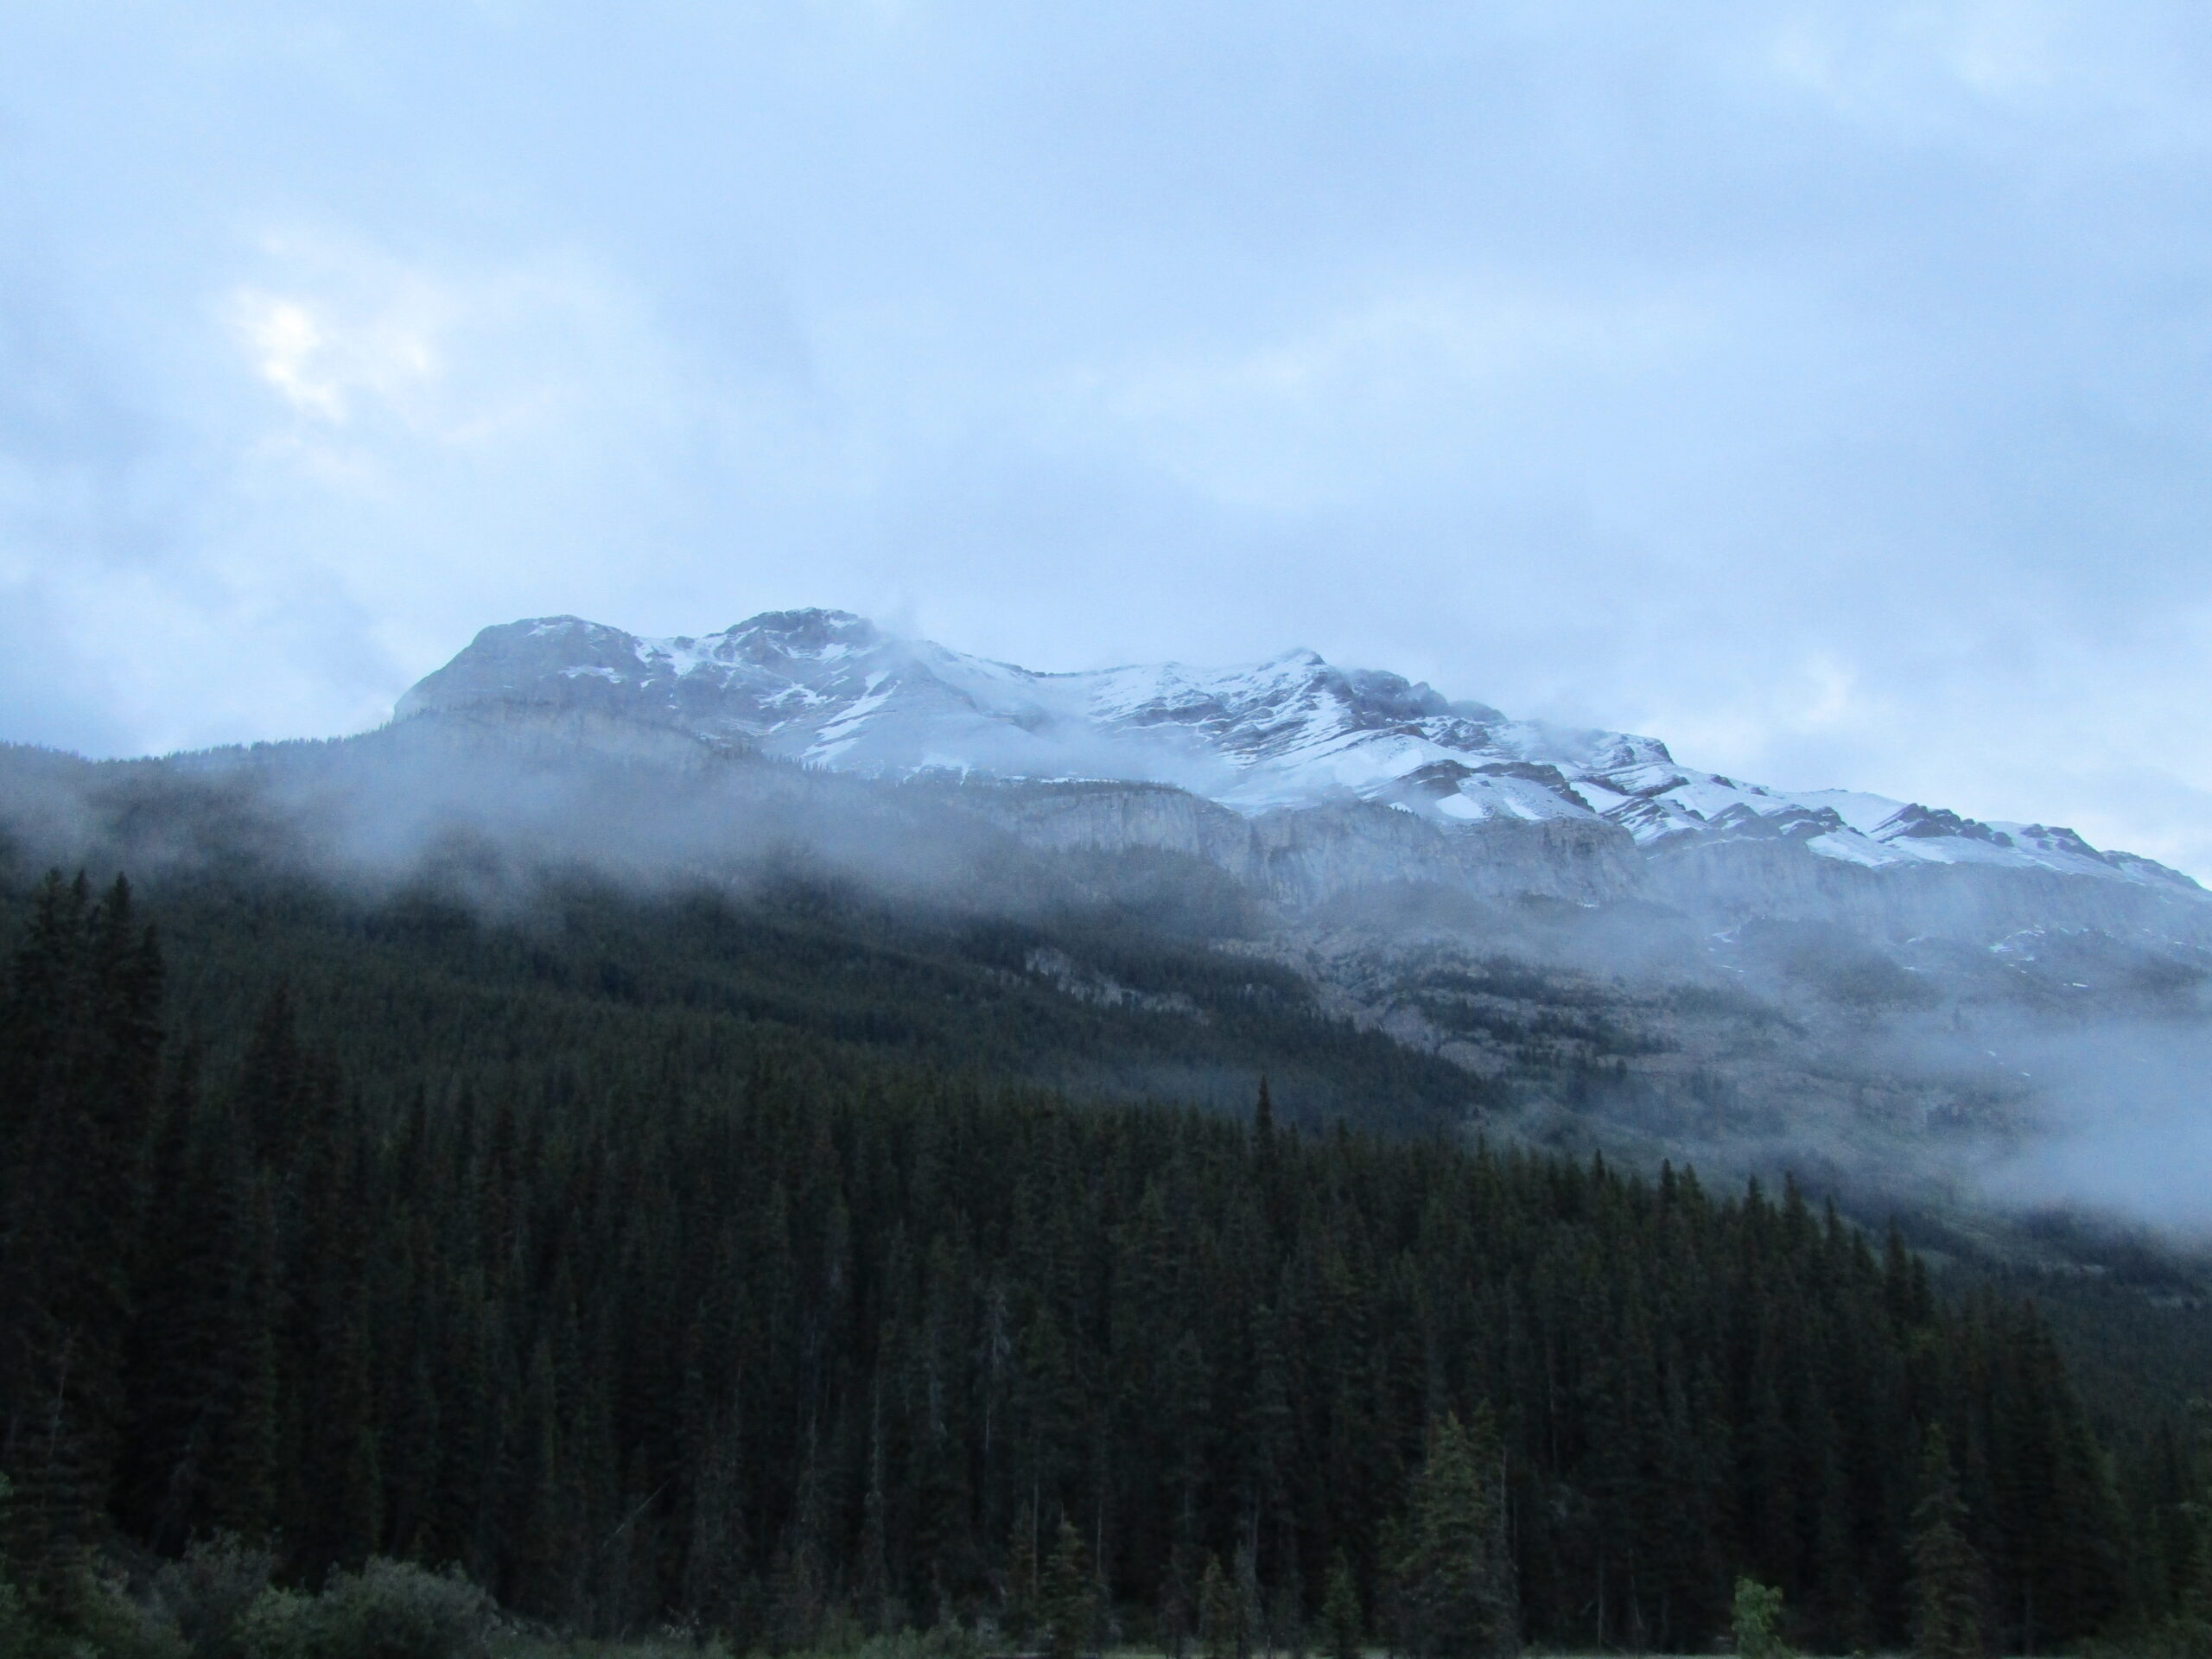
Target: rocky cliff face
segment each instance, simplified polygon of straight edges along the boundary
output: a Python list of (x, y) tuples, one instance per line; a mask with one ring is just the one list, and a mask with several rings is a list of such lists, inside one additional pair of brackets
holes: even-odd
[(1757, 919), (1835, 925), (1874, 940), (1897, 945), (1924, 935), (1986, 945), (2034, 927), (2098, 930), (2212, 945), (2212, 904), (2201, 891), (2171, 883), (2101, 880), (2043, 868), (1984, 863), (1932, 863), (1877, 868), (1820, 858), (1788, 842), (1723, 839), (1660, 849), (1647, 859), (1647, 893), (1659, 901), (1723, 928)]
[(1498, 899), (1531, 895), (1599, 905), (1640, 893), (1646, 880), (1642, 860), (1630, 838), (1615, 826), (1591, 822), (1503, 820), (1442, 827), (1383, 805), (1353, 799), (1244, 816), (1184, 791), (1165, 786), (1072, 783), (968, 795), (969, 801), (1034, 849), (1116, 852), (1141, 848), (1202, 859), (1292, 910), (1308, 908), (1361, 888), (1393, 884), (1436, 884)]

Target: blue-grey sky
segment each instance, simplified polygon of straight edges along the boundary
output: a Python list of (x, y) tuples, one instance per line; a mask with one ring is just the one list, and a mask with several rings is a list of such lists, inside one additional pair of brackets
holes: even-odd
[(550, 0), (0, 0), (0, 735), (110, 754), (363, 728), (486, 622), (567, 611), (648, 632), (706, 632), (764, 608), (819, 602), (1036, 668), (1244, 658), (1300, 644), (1525, 714), (1653, 732), (1688, 761), (1784, 786), (1850, 785), (2080, 830), (2212, 874), (2212, 12), (2190, 3), (1416, 3), (1410, 0), (1053, 7), (989, 0), (575, 3)]

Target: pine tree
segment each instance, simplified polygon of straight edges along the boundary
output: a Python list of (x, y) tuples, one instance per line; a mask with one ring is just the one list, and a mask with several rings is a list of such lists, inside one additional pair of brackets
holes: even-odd
[(290, 1166), (302, 1128), (301, 1116), (304, 1062), (298, 1044), (294, 1012), (289, 994), (281, 985), (271, 993), (263, 1007), (245, 1055), (237, 1090), (238, 1106), (251, 1127), (259, 1154), (279, 1171)]
[(1395, 1567), (1401, 1646), (1415, 1659), (1473, 1659), (1518, 1652), (1518, 1618), (1512, 1564), (1506, 1553), (1502, 1503), (1492, 1473), (1498, 1458), (1494, 1433), (1485, 1413), (1469, 1431), (1451, 1414), (1432, 1430), (1427, 1459), (1414, 1484), (1403, 1543)]
[(1326, 1635), (1329, 1659), (1360, 1659), (1363, 1631), (1362, 1612), (1357, 1584), (1345, 1554), (1339, 1548), (1332, 1558), (1321, 1617)]
[(1966, 1535), (1967, 1513), (1942, 1430), (1937, 1426), (1929, 1427), (1920, 1470), (1920, 1497), (1913, 1510), (1910, 1549), (1912, 1563), (1912, 1650), (1916, 1659), (1978, 1659), (1982, 1653), (1981, 1616), (1986, 1587), (1982, 1567)]
[(1048, 1659), (1073, 1659), (1090, 1646), (1095, 1608), (1093, 1590), (1079, 1534), (1065, 1517), (1058, 1525), (1054, 1548), (1045, 1572), (1039, 1596), (1039, 1618)]
[(710, 1421), (693, 1453), (697, 1465), (688, 1471), (691, 1484), (690, 1521), (683, 1569), (681, 1605), (689, 1620), (702, 1628), (728, 1630), (734, 1625), (737, 1611), (736, 1584), (742, 1573), (748, 1547), (743, 1504), (743, 1474), (737, 1427), (742, 1416), (734, 1401), (725, 1413)]
[(1002, 1625), (1007, 1636), (1017, 1643), (1026, 1643), (1038, 1622), (1040, 1589), (1036, 1547), (1034, 1511), (1025, 1503), (1017, 1514), (1009, 1536), (1006, 1581), (1002, 1602)]
[[(36, 1635), (26, 1608), (7, 1568), (5, 1556), (0, 1554), (0, 1654), (31, 1653)], [(13, 1490), (5, 1474), (0, 1474), (0, 1535), (4, 1535)]]
[(33, 1594), (71, 1595), (93, 1541), (105, 1526), (111, 1478), (129, 1423), (124, 1370), (130, 1344), (144, 1168), (157, 1116), (162, 964), (150, 930), (137, 925), (130, 884), (119, 878), (97, 903), (84, 876), (65, 885), (55, 872), (38, 892), (29, 930), (0, 994), (0, 1451), (16, 1490), (10, 1542)]
[(889, 1554), (889, 1499), (886, 1486), (883, 1410), (880, 1380), (875, 1393), (869, 1440), (868, 1482), (864, 1497), (856, 1599), (863, 1626), (872, 1634), (889, 1634), (902, 1623), (893, 1588)]
[(213, 1377), (208, 1406), (207, 1508), (213, 1527), (255, 1542), (270, 1536), (277, 1525), (278, 1425), (282, 1409), (277, 1344), (280, 1295), (275, 1203), (267, 1182), (245, 1169), (247, 1150), (242, 1143), (231, 1148), (235, 1162), (217, 1178), (222, 1185), (230, 1257), (221, 1290), (219, 1357)]
[(1217, 1555), (1208, 1554), (1199, 1589), (1201, 1641), (1205, 1659), (1238, 1659), (1243, 1641), (1241, 1601)]
[(1161, 1578), (1156, 1626), (1156, 1638), (1168, 1659), (1186, 1659), (1192, 1628), (1192, 1597), (1185, 1552), (1179, 1548), (1170, 1549)]

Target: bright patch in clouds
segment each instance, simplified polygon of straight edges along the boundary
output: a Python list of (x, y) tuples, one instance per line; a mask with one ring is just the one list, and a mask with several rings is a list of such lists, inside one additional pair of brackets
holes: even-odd
[(299, 413), (339, 424), (346, 421), (354, 401), (365, 394), (393, 403), (438, 372), (438, 355), (429, 338), (403, 319), (385, 315), (348, 325), (318, 314), (310, 302), (248, 288), (236, 294), (232, 308), (236, 327), (257, 374)]

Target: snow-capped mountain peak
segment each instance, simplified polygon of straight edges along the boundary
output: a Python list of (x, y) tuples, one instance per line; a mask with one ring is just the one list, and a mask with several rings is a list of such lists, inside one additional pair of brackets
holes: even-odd
[(1020, 778), (1115, 779), (1173, 784), (1247, 814), (1357, 798), (1399, 809), (1446, 830), (1494, 820), (1602, 820), (1621, 828), (1647, 853), (1736, 839), (1793, 842), (1821, 857), (1874, 868), (1972, 863), (2035, 868), (2197, 891), (2188, 877), (2131, 855), (2098, 851), (2068, 829), (1977, 822), (1948, 810), (1852, 791), (1785, 791), (1683, 767), (1652, 737), (1513, 720), (1484, 702), (1455, 700), (1389, 671), (1340, 669), (1309, 649), (1294, 649), (1259, 663), (1215, 669), (1169, 664), (1046, 674), (890, 634), (849, 611), (809, 609), (765, 613), (713, 634), (650, 639), (566, 616), (493, 626), (400, 700), (400, 717), (496, 702), (586, 707), (749, 745), (804, 764), (891, 776), (937, 769)]

